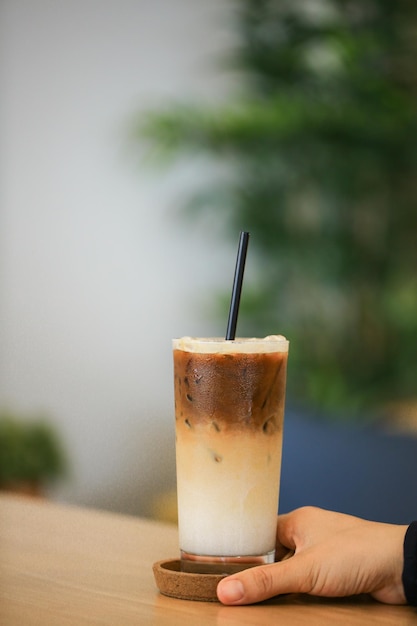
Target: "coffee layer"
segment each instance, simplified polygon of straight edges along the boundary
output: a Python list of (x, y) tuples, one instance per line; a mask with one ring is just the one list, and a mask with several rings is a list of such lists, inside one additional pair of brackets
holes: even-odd
[(176, 419), (182, 421), (190, 430), (200, 424), (211, 423), (212, 427), (220, 432), (232, 428), (244, 428), (271, 434), (281, 427), (285, 396), (287, 353), (280, 352), (260, 353), (202, 354), (180, 350), (174, 350), (175, 395)]

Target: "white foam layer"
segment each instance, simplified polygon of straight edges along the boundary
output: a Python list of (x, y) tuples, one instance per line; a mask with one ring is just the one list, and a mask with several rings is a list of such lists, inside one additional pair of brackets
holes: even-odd
[(217, 353), (229, 354), (234, 353), (260, 353), (283, 352), (288, 352), (289, 342), (283, 335), (271, 335), (264, 338), (237, 338), (233, 340), (227, 340), (220, 338), (206, 338), (184, 337), (173, 340), (173, 348), (182, 351), (208, 354)]

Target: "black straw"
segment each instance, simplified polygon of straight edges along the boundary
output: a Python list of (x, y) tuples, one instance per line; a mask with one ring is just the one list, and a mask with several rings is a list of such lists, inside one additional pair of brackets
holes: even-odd
[(247, 251), (249, 240), (249, 233), (241, 231), (240, 236), (236, 264), (229, 314), (226, 336), (225, 340), (234, 340), (236, 335), (236, 330), (240, 301), (245, 265)]

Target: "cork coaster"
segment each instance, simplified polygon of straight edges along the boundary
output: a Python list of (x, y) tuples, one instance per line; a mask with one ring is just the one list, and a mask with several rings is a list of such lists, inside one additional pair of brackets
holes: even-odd
[(156, 583), (161, 593), (167, 596), (188, 600), (213, 602), (218, 601), (216, 590), (218, 582), (226, 575), (210, 574), (202, 574), (188, 573), (180, 571), (180, 560), (163, 560), (153, 564), (153, 571)]

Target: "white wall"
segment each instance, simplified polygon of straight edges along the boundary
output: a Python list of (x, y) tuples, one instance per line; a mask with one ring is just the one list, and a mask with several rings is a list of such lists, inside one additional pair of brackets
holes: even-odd
[(206, 229), (178, 220), (174, 211), (179, 193), (198, 172), (184, 167), (180, 176), (150, 174), (129, 151), (128, 129), (132, 113), (179, 98), (211, 100), (223, 97), (230, 85), (217, 70), (216, 60), (232, 41), (227, 25), (226, 2), (197, 0), (2, 0), (0, 7), (1, 150), (0, 279), (0, 404), (22, 411), (47, 410), (63, 437), (71, 461), (70, 479), (56, 489), (54, 495), (62, 500), (146, 515), (152, 493), (174, 486), (174, 457), (171, 337), (186, 334), (221, 334), (225, 331), (203, 311), (214, 289), (232, 282), (235, 251), (219, 239), (219, 227), (207, 220)]

